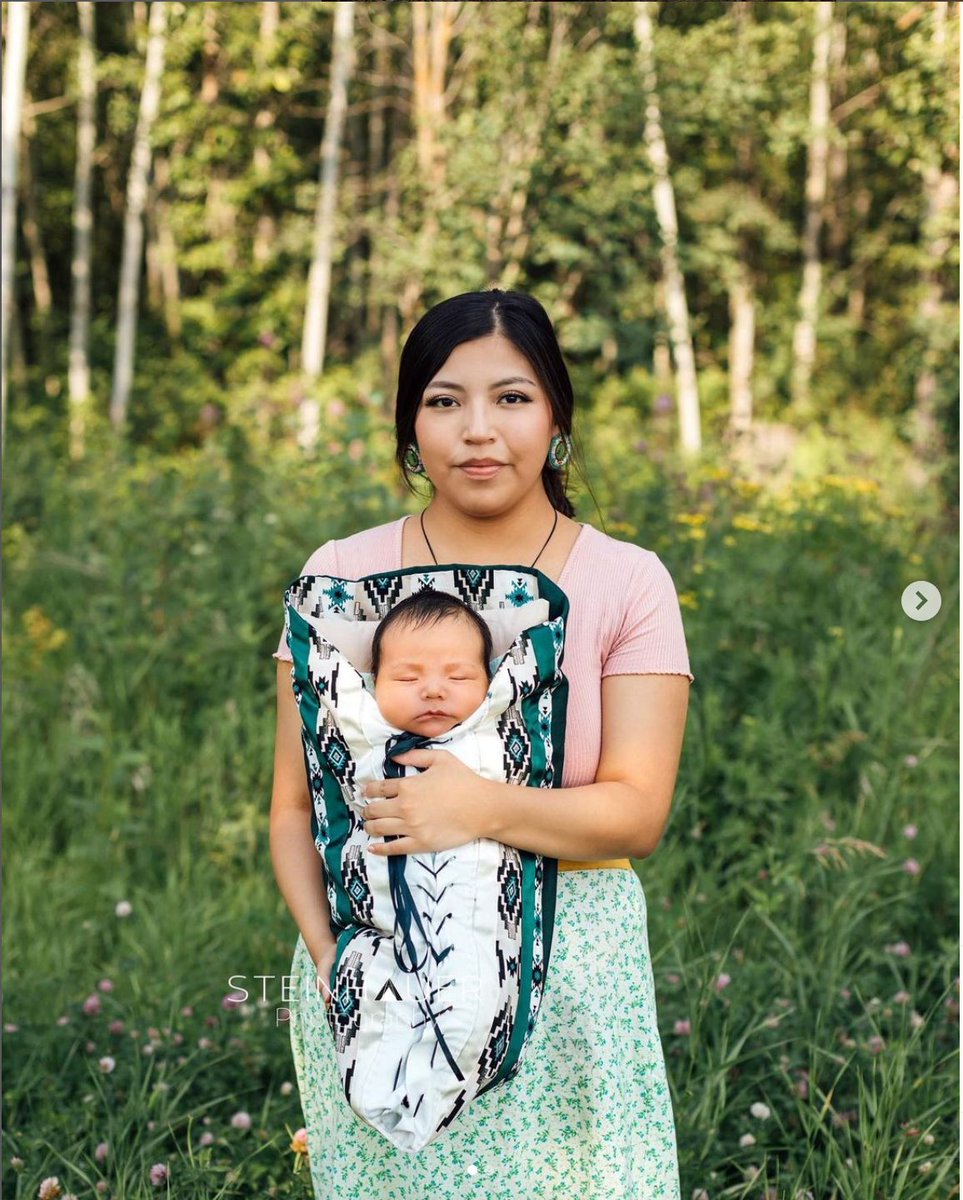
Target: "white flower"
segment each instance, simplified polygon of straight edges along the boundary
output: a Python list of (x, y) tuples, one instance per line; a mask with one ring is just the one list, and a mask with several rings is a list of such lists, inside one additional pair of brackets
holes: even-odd
[(771, 1112), (768, 1106), (761, 1102), (754, 1102), (750, 1108), (750, 1115), (761, 1120), (766, 1120), (771, 1116)]
[(750, 1133), (746, 1133), (740, 1137), (739, 1142), (740, 1147), (749, 1147), (756, 1144), (756, 1138)]

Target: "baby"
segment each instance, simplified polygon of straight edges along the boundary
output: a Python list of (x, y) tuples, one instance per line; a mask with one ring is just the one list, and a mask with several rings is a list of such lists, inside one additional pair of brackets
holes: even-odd
[(492, 636), (487, 623), (462, 601), (447, 593), (426, 589), (399, 602), (381, 621), (373, 639), (371, 673), (374, 680), (374, 695), (385, 721), (401, 730), (433, 737), (445, 734), (479, 707), (491, 681)]

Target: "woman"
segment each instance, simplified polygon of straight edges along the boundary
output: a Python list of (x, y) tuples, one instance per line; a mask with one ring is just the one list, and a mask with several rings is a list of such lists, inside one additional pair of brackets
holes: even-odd
[(303, 984), (328, 977), (334, 951), (327, 900), (313, 840), (300, 730), (283, 632), (278, 650), (278, 713), (270, 845), (278, 882), (300, 930), (291, 972), (299, 988), (291, 1019), (292, 1047), (306, 1123), (313, 1187), (318, 1200), (521, 1200), (577, 1196), (603, 1200), (679, 1200), (679, 1186), (673, 1113), (658, 1030), (643, 889), (628, 859), (653, 854), (667, 821), (681, 753), (692, 676), (674, 582), (656, 554), (575, 521), (564, 483), (574, 406), (571, 384), (549, 318), (539, 303), (522, 293), (494, 290), (458, 295), (430, 309), (412, 331), (401, 355), (396, 412), (397, 458), (409, 488), (412, 474), (426, 477), (432, 496), (424, 511), (321, 545), (301, 571), (351, 577), (433, 563), (536, 564), (570, 599), (564, 663), (569, 689), (562, 788), (525, 788), (484, 780), (444, 750), (413, 750), (399, 760), (423, 769), (415, 775), (369, 784), (366, 829), (378, 842), (372, 852), (403, 854), (446, 849), (483, 836), (560, 860), (550, 979), (530, 1046), (515, 1079), (476, 1098), (446, 1133), (416, 1155), (398, 1150), (353, 1115), (341, 1090), (322, 989)]

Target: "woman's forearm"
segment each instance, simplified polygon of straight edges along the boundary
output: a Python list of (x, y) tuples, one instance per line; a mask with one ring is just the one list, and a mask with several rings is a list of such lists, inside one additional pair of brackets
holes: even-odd
[(330, 909), (323, 880), (321, 860), (311, 834), (311, 817), (309, 811), (288, 807), (270, 815), (270, 845), (272, 861), (278, 885), (314, 962), (318, 962), (323, 952), (335, 942), (330, 927)]
[(487, 791), (481, 809), (484, 830), (481, 835), (521, 849), (564, 860), (589, 861), (623, 857), (642, 858), (652, 853), (657, 846), (668, 814), (664, 806), (654, 802), (648, 804), (636, 788), (619, 781), (598, 782), (578, 787), (553, 789), (529, 787), (487, 780)]

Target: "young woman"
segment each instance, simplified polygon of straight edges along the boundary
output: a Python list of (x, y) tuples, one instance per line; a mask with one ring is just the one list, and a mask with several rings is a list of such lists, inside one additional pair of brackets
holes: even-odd
[(279, 643), (277, 732), (271, 817), (272, 858), (279, 885), (300, 930), (291, 972), (299, 986), (291, 1018), (292, 1046), (308, 1137), (312, 1181), (317, 1200), (543, 1200), (575, 1196), (596, 1200), (679, 1200), (674, 1120), (657, 1022), (643, 888), (630, 862), (654, 853), (667, 821), (681, 754), (692, 676), (675, 586), (657, 554), (576, 521), (565, 489), (574, 404), (571, 383), (549, 318), (539, 303), (523, 293), (493, 290), (453, 296), (427, 312), (411, 332), (401, 356), (396, 411), (397, 459), (406, 481), (422, 475), (431, 492), (424, 511), (322, 544), (301, 570), (350, 578), (433, 563), (532, 564), (558, 584), (571, 601), (563, 666), (569, 685), (562, 788), (524, 788), (483, 779), (444, 750), (413, 750), (400, 760), (425, 770), (368, 785), (367, 830), (385, 855), (437, 851), (485, 837), (560, 860), (550, 977), (530, 1046), (514, 1079), (477, 1097), (444, 1134), (415, 1155), (398, 1150), (352, 1113), (341, 1089), (323, 991), (302, 982), (328, 978), (334, 952), (327, 900), (310, 828), (310, 803), (285, 636)]

